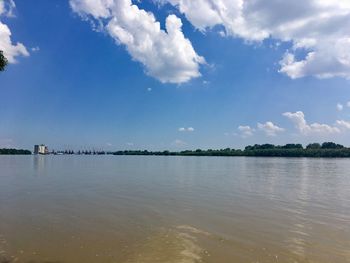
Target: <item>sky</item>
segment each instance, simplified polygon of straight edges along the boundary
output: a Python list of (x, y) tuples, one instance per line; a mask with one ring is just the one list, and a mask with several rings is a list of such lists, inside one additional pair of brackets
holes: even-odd
[(51, 149), (95, 149), (114, 150), (129, 149), (168, 150), (235, 148), (257, 143), (272, 143), (276, 144), (333, 141), (350, 147), (350, 2), (346, 0), (269, 0), (151, 0), (145, 1), (115, 0), (35, 0), (0, 0), (0, 47), (10, 63), (5, 71), (0, 73), (0, 147), (8, 147), (32, 149), (34, 144), (46, 144)]

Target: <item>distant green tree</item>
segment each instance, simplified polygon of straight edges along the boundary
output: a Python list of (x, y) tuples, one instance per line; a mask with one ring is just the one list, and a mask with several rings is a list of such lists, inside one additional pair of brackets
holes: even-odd
[(5, 57), (2, 50), (0, 50), (0, 71), (4, 71), (6, 66), (7, 66), (8, 62), (7, 58)]
[(333, 142), (324, 142), (321, 147), (323, 149), (341, 149), (345, 147), (343, 145), (337, 144)]
[(303, 149), (303, 146), (300, 144), (287, 144), (281, 147), (284, 149)]
[(3, 148), (5, 149), (0, 149), (0, 155), (30, 155), (31, 153), (32, 152), (28, 150), (18, 149), (13, 149)]
[(310, 143), (312, 144), (308, 144), (306, 147), (306, 149), (321, 149), (321, 145), (318, 143)]
[(145, 151), (136, 150), (118, 151), (111, 154), (118, 155), (162, 155), (201, 156), (254, 156), (277, 157), (323, 157), (332, 158), (336, 157), (338, 158), (343, 157), (350, 158), (350, 149), (338, 144), (331, 142), (326, 142), (321, 145), (317, 143), (311, 143), (305, 148), (300, 144), (287, 144), (283, 146), (270, 144), (258, 144), (246, 146), (244, 150), (237, 150), (229, 148), (221, 149), (212, 149), (204, 150), (200, 149), (194, 150), (186, 150), (178, 152), (164, 151), (157, 151), (153, 152), (144, 150)]

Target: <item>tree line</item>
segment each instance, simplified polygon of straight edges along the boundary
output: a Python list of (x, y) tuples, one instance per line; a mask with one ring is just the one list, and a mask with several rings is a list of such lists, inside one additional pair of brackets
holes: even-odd
[(0, 155), (28, 155), (32, 154), (31, 151), (27, 150), (19, 149), (14, 149), (2, 148), (4, 149), (0, 149)]
[[(85, 151), (80, 151), (76, 152), (72, 151), (63, 151), (58, 153), (62, 154), (102, 154), (125, 155), (147, 155), (170, 156), (253, 156), (260, 157), (258, 156), (275, 157), (325, 157), (350, 158), (350, 148), (344, 146), (333, 142), (325, 142), (321, 144), (315, 143), (308, 144), (305, 148), (300, 144), (288, 144), (284, 145), (262, 144), (258, 144), (246, 146), (243, 150), (230, 148), (220, 149), (212, 149), (202, 150), (202, 149), (178, 151), (159, 151), (137, 150), (127, 150), (111, 152), (98, 151), (94, 152)], [(21, 155), (31, 154), (31, 151), (19, 149), (0, 149), (0, 154), (23, 154)], [(52, 152), (53, 154), (57, 154), (56, 152)]]
[(345, 147), (342, 145), (331, 142), (325, 142), (321, 144), (317, 143), (308, 144), (305, 148), (300, 144), (272, 145), (274, 144), (258, 144), (246, 146), (244, 150), (228, 148), (215, 150), (211, 149), (205, 150), (200, 149), (194, 150), (188, 150), (176, 152), (168, 151), (158, 151), (136, 150), (126, 150), (113, 152), (114, 155), (153, 155), (176, 156), (251, 156), (282, 157), (350, 157), (350, 148)]

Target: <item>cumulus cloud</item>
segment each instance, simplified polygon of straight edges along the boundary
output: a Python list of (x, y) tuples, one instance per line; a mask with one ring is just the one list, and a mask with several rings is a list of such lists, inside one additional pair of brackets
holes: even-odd
[(5, 5), (4, 1), (0, 1), (0, 15), (4, 13), (5, 11)]
[(14, 1), (12, 0), (1, 0), (0, 3), (0, 15), (4, 15), (8, 17), (13, 17), (14, 15), (14, 11), (16, 6)]
[(338, 111), (342, 111), (343, 109), (343, 105), (340, 103), (339, 102), (336, 106), (336, 107)]
[(342, 120), (337, 120), (336, 123), (339, 127), (346, 129), (350, 129), (350, 122)]
[(243, 39), (247, 42), (260, 42), (269, 38), (279, 41), (290, 42), (292, 45), (281, 60), (279, 72), (283, 73), (294, 79), (306, 76), (314, 76), (320, 78), (341, 77), (350, 78), (350, 0), (311, 0), (307, 1), (301, 0), (288, 1), (274, 0), (185, 0), (157, 0), (157, 2), (167, 2), (177, 7), (195, 27), (201, 31), (205, 31), (217, 25), (222, 25), (225, 31), (219, 30), (220, 35), (238, 37)]
[(323, 135), (340, 133), (340, 129), (338, 127), (332, 126), (326, 124), (322, 124), (316, 123), (308, 124), (306, 120), (305, 121), (305, 116), (303, 112), (302, 111), (298, 111), (294, 113), (290, 112), (287, 112), (283, 113), (283, 117), (284, 116), (291, 120), (300, 133), (304, 135), (317, 134)]
[(194, 128), (192, 127), (187, 127), (189, 128), (183, 127), (181, 127), (177, 130), (180, 132), (193, 132), (194, 130)]
[(36, 52), (40, 51), (40, 47), (36, 46), (37, 47), (32, 47), (31, 50), (32, 52)]
[(90, 18), (99, 23), (110, 36), (114, 38), (117, 44), (125, 45), (127, 50), (134, 60), (139, 62), (144, 65), (146, 73), (164, 83), (183, 83), (200, 76), (199, 66), (205, 63), (205, 59), (197, 54), (190, 41), (184, 35), (182, 31), (182, 23), (181, 19), (172, 14), (167, 17), (165, 23), (165, 30), (161, 29), (160, 24), (151, 12), (147, 12), (131, 2), (131, 0), (70, 0), (70, 4), (73, 10), (79, 14), (84, 18)]
[[(16, 61), (16, 57), (21, 56), (29, 56), (29, 53), (26, 48), (22, 43), (13, 43), (11, 39), (12, 34), (8, 26), (5, 24), (0, 20), (0, 51), (1, 49), (4, 53), (5, 57), (8, 59), (9, 63), (15, 63)], [(9, 17), (13, 16), (13, 9), (15, 8), (15, 4), (12, 0), (6, 1), (8, 0), (2, 0), (4, 1), (0, 1), (0, 19), (4, 16), (8, 16)]]
[(270, 121), (267, 122), (263, 124), (259, 123), (257, 125), (258, 129), (264, 131), (267, 136), (276, 136), (277, 133), (285, 131), (284, 130), (284, 128), (279, 127)]
[(240, 133), (241, 137), (246, 138), (252, 136), (253, 136), (253, 135), (255, 131), (256, 130), (247, 125), (240, 125), (239, 127), (238, 125), (238, 130)]
[(111, 16), (111, 10), (110, 10), (113, 6), (115, 1), (111, 0), (73, 0), (75, 1), (70, 1), (70, 4), (72, 8), (75, 12), (78, 12), (81, 16), (85, 16), (90, 15), (96, 18), (107, 18)]

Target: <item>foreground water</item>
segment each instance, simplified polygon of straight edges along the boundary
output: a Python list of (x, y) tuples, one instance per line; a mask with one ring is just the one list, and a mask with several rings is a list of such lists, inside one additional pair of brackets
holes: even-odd
[(210, 263), (271, 262), (334, 262), (350, 262), (350, 160), (328, 159), (180, 157), (96, 156), (0, 156), (0, 262), (64, 262), (177, 263), (206, 262)]

